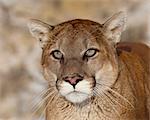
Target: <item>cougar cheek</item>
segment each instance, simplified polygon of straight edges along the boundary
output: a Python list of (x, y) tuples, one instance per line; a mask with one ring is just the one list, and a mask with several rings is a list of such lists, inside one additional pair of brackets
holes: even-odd
[(111, 64), (106, 64), (97, 72), (96, 72), (95, 76), (96, 82), (104, 86), (110, 86), (115, 82), (117, 74), (118, 73), (116, 69), (115, 70)]
[(57, 79), (56, 73), (55, 75), (52, 71), (51, 71), (48, 69), (44, 69), (44, 73), (43, 71), (45, 79), (48, 81), (56, 81)]

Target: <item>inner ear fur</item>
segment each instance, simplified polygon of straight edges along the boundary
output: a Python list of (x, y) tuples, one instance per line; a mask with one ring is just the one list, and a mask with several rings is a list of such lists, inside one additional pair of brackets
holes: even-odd
[(41, 47), (43, 48), (46, 43), (47, 42), (49, 37), (48, 36), (49, 32), (53, 30), (54, 28), (54, 26), (52, 26), (46, 23), (36, 19), (30, 19), (28, 23), (29, 30), (33, 37), (35, 37), (39, 42)]
[(119, 12), (115, 14), (111, 17), (103, 24), (103, 28), (104, 34), (108, 40), (109, 40), (114, 44), (118, 43), (119, 42), (120, 42), (121, 33), (125, 30), (126, 25), (127, 17), (126, 13), (121, 11), (122, 12)]

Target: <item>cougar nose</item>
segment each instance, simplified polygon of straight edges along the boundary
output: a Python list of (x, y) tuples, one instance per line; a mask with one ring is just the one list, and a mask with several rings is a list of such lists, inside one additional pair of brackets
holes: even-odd
[(74, 76), (70, 77), (72, 76), (68, 76), (64, 78), (64, 82), (65, 81), (69, 83), (75, 88), (75, 87), (78, 82), (83, 80), (83, 77), (81, 76)]

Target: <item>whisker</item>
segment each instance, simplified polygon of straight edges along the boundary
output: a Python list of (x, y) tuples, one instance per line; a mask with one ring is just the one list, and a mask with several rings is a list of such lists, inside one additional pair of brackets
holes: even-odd
[(44, 103), (50, 96), (54, 94), (54, 92), (52, 92), (47, 95), (46, 96), (37, 106), (39, 107), (33, 109), (33, 114), (32, 112), (33, 116), (41, 107)]
[(42, 115), (37, 119), (41, 120), (45, 120), (45, 115), (44, 114)]
[(117, 95), (119, 95), (117, 96), (121, 98), (128, 103), (133, 109), (134, 107), (134, 105), (128, 100), (117, 92), (113, 90), (110, 88), (108, 88), (110, 91)]
[[(109, 99), (106, 99), (107, 102), (111, 104), (112, 108), (114, 110), (114, 112), (116, 112), (117, 115), (120, 117), (120, 115), (119, 113), (118, 110), (116, 110), (116, 108), (114, 107), (114, 102), (107, 96), (107, 94), (105, 94), (105, 92), (102, 93), (105, 94), (106, 97)], [(108, 100), (110, 100), (108, 101)], [(109, 102), (109, 101), (111, 101)]]
[(127, 103), (133, 108), (134, 108), (134, 105), (128, 100), (120, 94), (119, 93), (115, 91), (111, 88), (108, 86), (104, 84), (100, 84), (98, 83), (96, 84), (104, 87), (106, 87), (104, 88), (110, 91), (119, 97)]
[(30, 106), (34, 107), (36, 105), (36, 101), (38, 98), (42, 98), (45, 94), (46, 93), (51, 89), (49, 88), (50, 89), (45, 88), (47, 89), (42, 90), (40, 94), (35, 96), (29, 105)]
[[(99, 89), (96, 87), (94, 88), (96, 89), (95, 92), (100, 96), (102, 96), (98, 98), (100, 98), (102, 102), (106, 100), (104, 100), (105, 96), (104, 97), (103, 93), (99, 92)], [(109, 120), (110, 118), (111, 117), (105, 114), (104, 113), (105, 112), (101, 112), (103, 113), (103, 116), (104, 114), (106, 118), (107, 117)], [(103, 111), (103, 108), (100, 109)]]
[(127, 99), (117, 92), (112, 89), (108, 87), (106, 88), (111, 91), (111, 92), (115, 94), (119, 97), (126, 102), (133, 108), (134, 108), (134, 105)]
[[(51, 103), (54, 98), (55, 98), (55, 100), (56, 102), (59, 96), (58, 96), (56, 92), (53, 97), (52, 95), (52, 97), (48, 102), (45, 107), (42, 113), (41, 112), (41, 117), (43, 113), (44, 115), (44, 113), (48, 107), (49, 104)], [(56, 97), (57, 95), (57, 99)]]
[[(98, 85), (108, 87), (111, 89), (113, 89), (111, 87), (103, 83), (95, 83)], [(137, 100), (137, 98), (135, 97), (136, 96), (131, 94), (134, 99)], [(122, 97), (123, 97), (123, 96), (122, 95)]]
[[(41, 98), (44, 97), (47, 93), (48, 92), (53, 88), (48, 88), (50, 89), (45, 90), (41, 96), (40, 95)], [(34, 103), (31, 107), (32, 111), (34, 109), (36, 109), (36, 108), (39, 104), (41, 102), (37, 103), (38, 102)], [(43, 100), (42, 99), (42, 101), (43, 101)], [(33, 102), (32, 101), (32, 103), (33, 103)]]
[(113, 97), (107, 90), (105, 93), (105, 95), (106, 93), (108, 97), (117, 104), (121, 107), (123, 107), (127, 109), (127, 107), (123, 105), (118, 101), (114, 98)]
[(113, 105), (114, 103), (112, 103), (112, 101), (109, 102), (108, 99), (110, 100), (110, 98), (108, 98), (108, 96), (107, 96), (104, 91), (101, 92), (100, 93), (98, 92), (100, 90), (97, 88), (97, 92), (102, 96), (104, 96), (102, 97), (103, 100), (103, 97), (105, 98), (106, 96), (108, 99), (106, 99), (107, 102), (112, 104), (111, 105)]

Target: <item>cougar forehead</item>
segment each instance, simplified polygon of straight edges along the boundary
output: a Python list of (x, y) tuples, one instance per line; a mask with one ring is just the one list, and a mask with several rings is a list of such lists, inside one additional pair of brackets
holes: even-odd
[[(55, 39), (57, 44), (56, 45), (55, 47), (60, 47), (60, 49), (64, 49), (66, 52), (70, 52), (71, 53), (73, 49), (74, 50), (75, 48), (77, 52), (79, 51), (77, 50), (82, 51), (80, 50), (87, 48), (91, 43), (91, 45), (95, 43), (96, 41), (96, 39), (93, 34), (97, 32), (95, 31), (99, 31), (99, 33), (101, 33), (100, 28), (100, 24), (87, 20), (74, 20), (70, 21), (60, 24), (54, 27), (56, 28), (51, 32), (50, 37), (51, 35), (52, 39)], [(70, 54), (72, 55), (76, 54), (73, 52), (74, 54)], [(48, 41), (51, 42), (51, 41), (52, 40)], [(62, 47), (65, 46), (65, 48)]]

